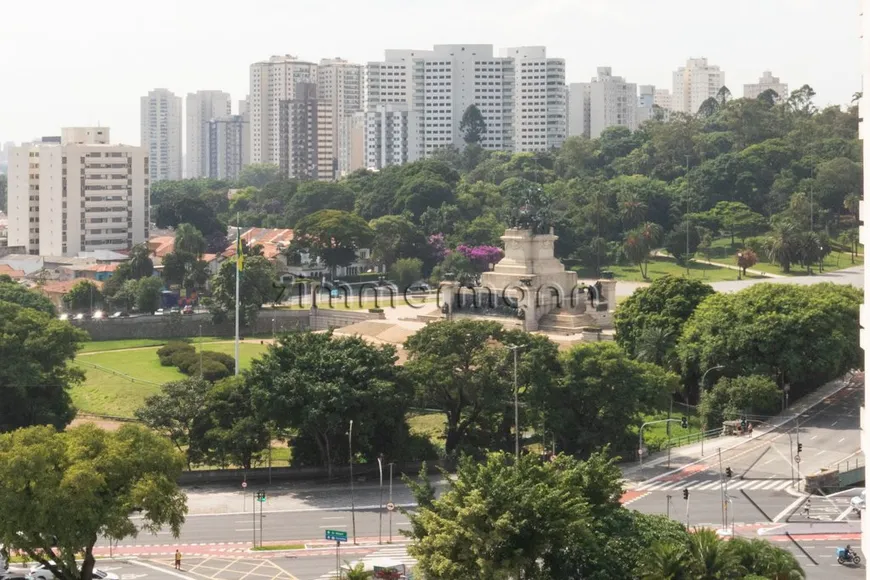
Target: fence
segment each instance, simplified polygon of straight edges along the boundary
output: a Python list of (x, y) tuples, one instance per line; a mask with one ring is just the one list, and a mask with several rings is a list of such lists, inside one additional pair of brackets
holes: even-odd
[(662, 450), (688, 445), (700, 442), (704, 440), (720, 437), (723, 430), (722, 427), (702, 432), (696, 432), (679, 437), (666, 440), (662, 445)]

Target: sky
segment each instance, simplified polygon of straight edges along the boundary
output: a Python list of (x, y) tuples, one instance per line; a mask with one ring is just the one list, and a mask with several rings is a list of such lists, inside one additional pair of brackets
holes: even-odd
[(1, 2), (0, 14), (0, 141), (28, 141), (44, 135), (59, 135), (61, 127), (98, 125), (111, 127), (112, 142), (139, 144), (139, 98), (155, 87), (167, 88), (182, 97), (196, 90), (224, 90), (231, 94), (234, 104), (248, 93), (249, 64), (276, 54), (291, 54), (310, 61), (338, 57), (361, 63), (382, 59), (385, 48), (429, 49), (435, 44), (468, 43), (494, 45), (495, 51), (510, 46), (546, 46), (550, 57), (566, 58), (567, 82), (585, 82), (596, 75), (596, 67), (607, 66), (630, 82), (671, 89), (673, 71), (691, 57), (706, 57), (725, 72), (726, 85), (739, 98), (743, 84), (755, 82), (764, 70), (770, 70), (793, 90), (807, 83), (817, 91), (816, 105), (845, 104), (861, 89), (859, 0), (567, 0), (336, 0), (320, 1), (280, 0), (150, 0), (140, 3), (111, 0), (44, 0), (40, 2)]

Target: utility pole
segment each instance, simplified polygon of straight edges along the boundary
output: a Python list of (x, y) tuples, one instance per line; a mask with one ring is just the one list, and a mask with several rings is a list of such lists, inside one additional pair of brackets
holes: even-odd
[(720, 471), (720, 485), (722, 500), (722, 507), (723, 529), (727, 528), (727, 510), (725, 506), (725, 500), (726, 494), (725, 490), (724, 475), (722, 468), (721, 448), (719, 448), (718, 453), (719, 457)]
[(513, 351), (514, 365), (514, 374), (513, 379), (514, 393), (514, 411), (515, 445), (515, 451), (516, 461), (519, 462), (520, 456), (520, 430), (518, 410), (518, 355), (517, 353), (518, 349), (524, 348), (528, 345), (515, 345), (507, 347)]
[(686, 254), (685, 258), (686, 262), (687, 277), (690, 277), (690, 265), (689, 261), (690, 249), (690, 236), (689, 221), (690, 223), (689, 212), (689, 170), (690, 156), (686, 154)]
[(378, 545), (382, 544), (382, 535), (383, 513), (383, 454), (381, 454), (377, 457), (378, 461), (380, 482), (379, 525), (379, 540)]
[(203, 343), (202, 324), (199, 325), (200, 345), (200, 379), (204, 378), (203, 377)]
[(667, 495), (666, 496), (666, 516), (669, 518), (670, 511), (671, 501), (672, 496), (669, 494)]
[[(394, 463), (391, 462), (389, 465), (390, 470), (389, 473), (389, 498), (388, 502), (392, 505), (393, 499), (392, 493), (393, 485), (393, 469)], [(389, 522), (389, 541), (388, 543), (392, 544), (392, 510), (390, 510), (388, 518)]]
[(353, 465), (352, 436), (353, 420), (350, 419), (348, 436), (349, 440), (349, 457), (350, 475), (351, 497), (352, 526), (353, 542), (355, 546), (356, 544), (355, 512), (354, 499), (354, 488)]

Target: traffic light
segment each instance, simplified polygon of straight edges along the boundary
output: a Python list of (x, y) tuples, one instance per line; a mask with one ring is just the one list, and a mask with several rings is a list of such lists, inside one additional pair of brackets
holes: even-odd
[(684, 489), (683, 492), (683, 496), (685, 500), (688, 500), (689, 496), (689, 491), (688, 489)]
[(681, 418), (681, 427), (685, 429), (688, 428), (688, 420), (685, 416)]
[(803, 447), (802, 443), (798, 443), (797, 446), (797, 452), (800, 453), (802, 452), (802, 447)]
[(731, 478), (733, 473), (731, 468), (729, 467), (727, 467), (725, 471), (726, 475), (727, 478)]

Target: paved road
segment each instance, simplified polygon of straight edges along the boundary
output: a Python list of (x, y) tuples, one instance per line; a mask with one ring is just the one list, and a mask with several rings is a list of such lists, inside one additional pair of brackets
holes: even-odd
[(800, 546), (809, 553), (812, 558), (818, 565), (814, 564), (794, 543), (788, 540), (775, 541), (775, 544), (794, 553), (807, 575), (808, 580), (855, 579), (859, 578), (863, 579), (867, 577), (867, 571), (864, 561), (859, 567), (849, 566), (842, 566), (837, 563), (835, 554), (838, 547), (844, 547), (847, 543), (858, 549), (860, 541), (831, 541), (805, 540), (797, 539)]

